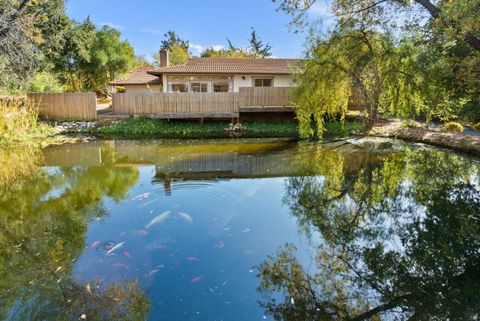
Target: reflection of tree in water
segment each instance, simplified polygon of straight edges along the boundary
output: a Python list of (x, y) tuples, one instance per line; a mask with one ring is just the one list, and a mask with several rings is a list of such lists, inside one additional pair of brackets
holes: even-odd
[[(480, 250), (480, 192), (478, 188), (478, 170), (473, 163), (458, 156), (438, 151), (407, 150), (403, 153), (388, 155), (381, 161), (366, 163), (356, 169), (343, 167), (341, 171), (325, 171), (325, 180), (313, 177), (296, 177), (288, 180), (286, 200), (305, 230), (318, 231), (325, 239), (317, 251), (315, 271), (307, 271), (295, 256), (295, 250), (290, 244), (283, 247), (276, 256), (270, 257), (259, 267), (261, 282), (260, 290), (264, 297), (261, 305), (278, 320), (477, 320), (480, 312)], [(332, 156), (322, 155), (326, 159)]]
[[(64, 168), (52, 170), (36, 170), (29, 178), (13, 182), (8, 189), (2, 189), (0, 193), (0, 303), (0, 319), (5, 319), (12, 309), (17, 311), (8, 319), (27, 320), (55, 320), (78, 319), (82, 313), (89, 313), (95, 320), (119, 320), (142, 319), (148, 309), (148, 301), (144, 292), (138, 289), (135, 281), (122, 281), (109, 285), (96, 286), (78, 283), (70, 277), (74, 262), (85, 248), (84, 238), (90, 220), (106, 215), (100, 202), (105, 195), (118, 201), (126, 196), (130, 187), (134, 185), (139, 175), (136, 168), (114, 166), (114, 161), (108, 159), (102, 166)], [(101, 151), (108, 155), (108, 151)]]

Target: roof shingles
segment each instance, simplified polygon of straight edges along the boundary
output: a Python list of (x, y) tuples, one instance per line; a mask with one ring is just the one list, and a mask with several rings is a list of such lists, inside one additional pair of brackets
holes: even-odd
[(147, 67), (141, 67), (136, 69), (128, 75), (125, 79), (109, 83), (114, 86), (133, 85), (154, 85), (161, 84), (162, 80), (157, 76), (146, 73), (153, 68)]
[(148, 73), (152, 75), (173, 74), (290, 74), (293, 68), (298, 64), (299, 60), (295, 59), (252, 58), (251, 58), (192, 58), (182, 65), (160, 68), (148, 71)]
[(163, 74), (248, 74), (271, 75), (286, 75), (292, 73), (292, 69), (296, 67), (301, 60), (295, 59), (254, 58), (192, 58), (182, 65), (154, 69), (146, 67), (137, 68), (125, 79), (118, 81), (112, 82), (111, 85), (119, 86), (126, 85), (161, 84), (162, 80), (159, 77)]

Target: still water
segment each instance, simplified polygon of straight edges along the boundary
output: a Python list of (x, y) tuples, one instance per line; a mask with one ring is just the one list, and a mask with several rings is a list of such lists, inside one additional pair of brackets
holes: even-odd
[(479, 184), (480, 164), (478, 159), (422, 145), (375, 139), (349, 139), (322, 144), (276, 140), (158, 141), (98, 141), (49, 147), (45, 149), (27, 148), (2, 149), (0, 155), (0, 319), (13, 320), (281, 320), (477, 320), (480, 312), (480, 189)]

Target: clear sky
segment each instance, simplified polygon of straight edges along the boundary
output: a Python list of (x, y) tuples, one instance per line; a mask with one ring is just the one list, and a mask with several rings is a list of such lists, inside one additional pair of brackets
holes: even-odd
[[(98, 25), (108, 24), (120, 30), (123, 38), (128, 40), (133, 46), (136, 53), (150, 59), (152, 54), (159, 49), (163, 34), (169, 30), (175, 30), (182, 38), (190, 41), (192, 53), (198, 55), (201, 49), (210, 46), (226, 46), (227, 36), (237, 46), (246, 47), (251, 32), (250, 28), (254, 27), (261, 39), (271, 44), (274, 57), (280, 57), (293, 58), (300, 57), (304, 48), (305, 34), (296, 34), (290, 31), (288, 25), (290, 18), (282, 13), (276, 11), (276, 6), (269, 0), (66, 0), (67, 13), (71, 18), (80, 21), (90, 16), (93, 22)], [(314, 12), (321, 14), (325, 9), (319, 6)]]

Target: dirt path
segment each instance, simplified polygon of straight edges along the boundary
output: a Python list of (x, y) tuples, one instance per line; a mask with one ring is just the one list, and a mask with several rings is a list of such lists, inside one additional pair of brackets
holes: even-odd
[(403, 127), (401, 122), (382, 122), (375, 126), (370, 133), (370, 135), (380, 137), (394, 137), (409, 141), (419, 142), (436, 146), (449, 148), (460, 151), (480, 156), (480, 136), (464, 135), (428, 130), (424, 128), (416, 127)]

